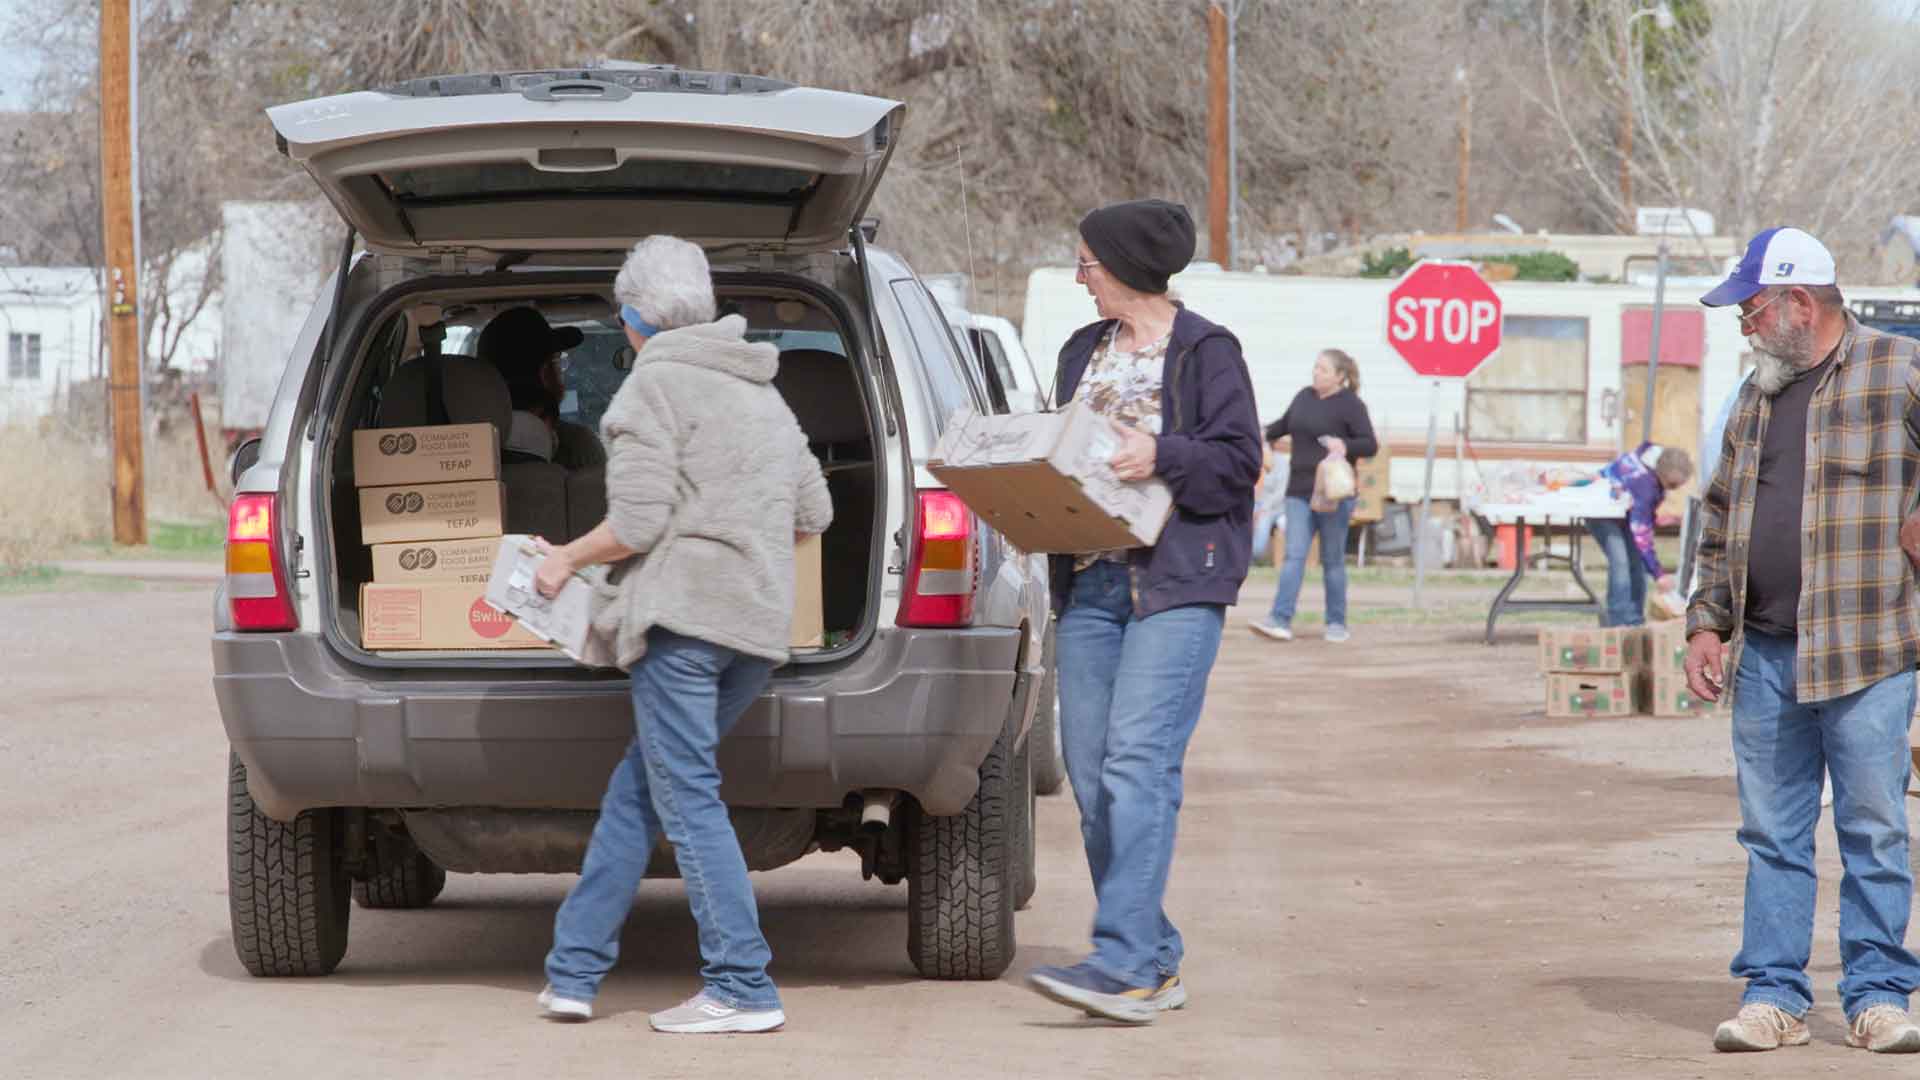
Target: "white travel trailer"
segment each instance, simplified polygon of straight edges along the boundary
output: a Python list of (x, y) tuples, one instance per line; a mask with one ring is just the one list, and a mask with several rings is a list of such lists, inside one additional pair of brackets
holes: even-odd
[[(1491, 283), (1503, 302), (1503, 347), (1468, 380), (1444, 380), (1438, 395), (1439, 430), (1433, 498), (1456, 501), (1498, 464), (1599, 466), (1639, 440), (1654, 297), (1650, 286), (1505, 281)], [(1228, 272), (1198, 266), (1172, 279), (1172, 291), (1183, 304), (1236, 332), (1248, 361), (1263, 423), (1277, 419), (1308, 379), (1317, 352), (1336, 347), (1355, 356), (1361, 371), (1361, 396), (1391, 457), (1389, 496), (1396, 502), (1414, 502), (1420, 498), (1432, 381), (1415, 375), (1387, 344), (1387, 298), (1395, 279), (1324, 278)], [(1717, 279), (1669, 278), (1654, 407), (1654, 442), (1684, 447), (1698, 459), (1702, 431), (1751, 362), (1733, 313), (1700, 307), (1698, 299)], [(1058, 351), (1073, 330), (1097, 318), (1091, 299), (1069, 269), (1048, 268), (1030, 275), (1023, 328), (1026, 345), (1045, 387), (1051, 387)], [(1845, 288), (1848, 299), (1920, 299), (1912, 288)]]

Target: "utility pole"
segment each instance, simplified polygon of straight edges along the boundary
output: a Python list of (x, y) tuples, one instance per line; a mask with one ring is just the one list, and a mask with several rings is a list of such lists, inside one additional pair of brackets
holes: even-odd
[(1455, 77), (1461, 88), (1461, 97), (1459, 125), (1456, 204), (1456, 231), (1463, 234), (1469, 229), (1469, 210), (1472, 109), (1472, 94), (1470, 73), (1463, 64), (1456, 69)]
[(1223, 269), (1232, 270), (1232, 255), (1229, 245), (1229, 145), (1228, 42), (1227, 16), (1219, 2), (1212, 2), (1207, 9), (1209, 40), (1207, 61), (1209, 86), (1208, 128), (1209, 136), (1209, 240), (1212, 257)]
[(133, 161), (131, 9), (136, 0), (103, 0), (100, 6), (100, 147), (107, 335), (110, 355), (108, 385), (114, 465), (112, 491), (114, 541), (124, 546), (146, 543), (139, 336)]

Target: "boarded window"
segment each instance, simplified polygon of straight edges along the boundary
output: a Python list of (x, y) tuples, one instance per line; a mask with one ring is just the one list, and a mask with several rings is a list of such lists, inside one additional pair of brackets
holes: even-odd
[(9, 333), (8, 338), (7, 375), (9, 380), (25, 380), (36, 381), (41, 378), (41, 336), (37, 334)]
[(1588, 357), (1588, 322), (1582, 318), (1508, 315), (1503, 319), (1501, 349), (1468, 379), (1466, 394), (1466, 430), (1468, 438), (1480, 442), (1541, 442), (1585, 444)]

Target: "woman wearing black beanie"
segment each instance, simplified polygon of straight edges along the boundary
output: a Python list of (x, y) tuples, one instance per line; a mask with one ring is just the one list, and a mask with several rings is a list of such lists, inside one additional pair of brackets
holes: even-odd
[(1263, 461), (1261, 437), (1249, 374), (1234, 335), (1174, 302), (1167, 294), (1169, 278), (1187, 265), (1195, 250), (1195, 229), (1186, 207), (1155, 198), (1098, 208), (1081, 220), (1077, 278), (1094, 298), (1101, 319), (1072, 335), (1059, 356), (1055, 401), (1081, 400), (1114, 423), (1118, 447), (1110, 462), (1121, 481), (1160, 478), (1173, 492), (1174, 511), (1153, 547), (1050, 557), (1050, 569), (1057, 628), (1061, 738), (1097, 899), (1092, 955), (1075, 966), (1037, 968), (1028, 977), (1035, 990), (1065, 1005), (1127, 1023), (1145, 1023), (1188, 1000), (1179, 974), (1184, 942), (1161, 907), (1172, 859), (1185, 749), (1198, 721), (1227, 606), (1235, 602), (1249, 564), (1253, 489)]

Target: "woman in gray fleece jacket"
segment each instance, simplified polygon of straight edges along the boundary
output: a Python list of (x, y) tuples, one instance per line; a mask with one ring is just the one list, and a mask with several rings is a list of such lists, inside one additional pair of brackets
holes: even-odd
[(770, 1031), (785, 1024), (745, 863), (720, 795), (716, 747), (787, 656), (794, 590), (795, 540), (826, 530), (832, 515), (824, 478), (793, 415), (771, 382), (779, 357), (774, 345), (744, 341), (746, 321), (736, 314), (717, 320), (709, 266), (701, 248), (675, 237), (651, 236), (634, 246), (614, 284), (623, 322), (638, 357), (601, 421), (607, 460), (608, 518), (585, 536), (548, 551), (536, 584), (549, 596), (577, 569), (611, 563), (597, 583), (592, 652), (630, 671), (637, 735), (610, 779), (579, 880), (559, 910), (539, 1003), (549, 1019), (589, 1020), (599, 984), (617, 958), (619, 936), (659, 833), (671, 840), (699, 931), (703, 989), (680, 1006), (650, 1016), (654, 1030), (685, 1033)]

